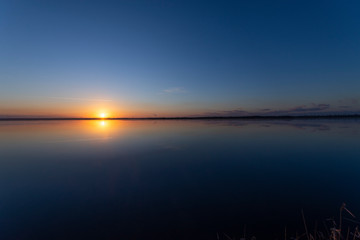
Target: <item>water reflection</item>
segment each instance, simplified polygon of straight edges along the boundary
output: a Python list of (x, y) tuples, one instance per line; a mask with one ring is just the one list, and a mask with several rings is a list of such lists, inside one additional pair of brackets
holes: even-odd
[(290, 127), (302, 130), (321, 131), (331, 130), (331, 128), (358, 128), (360, 124), (360, 119), (332, 120), (326, 120), (322, 119), (318, 120), (313, 120), (256, 120), (252, 121), (246, 120), (214, 120), (204, 121), (204, 123), (217, 125), (224, 126), (229, 126), (244, 127), (248, 126), (267, 127), (281, 126), (284, 127)]
[(253, 233), (260, 239), (270, 239), (281, 238), (285, 224), (289, 233), (302, 230), (300, 210), (304, 208), (309, 226), (316, 218), (320, 221), (333, 215), (344, 200), (354, 214), (360, 215), (360, 194), (356, 191), (360, 177), (358, 173), (360, 165), (359, 121), (156, 121), (126, 121), (101, 120), (97, 121), (49, 121), (27, 122), (0, 122), (0, 239), (64, 239), (76, 237), (82, 239), (216, 239), (216, 233), (221, 232), (240, 237), (246, 223), (248, 235)]

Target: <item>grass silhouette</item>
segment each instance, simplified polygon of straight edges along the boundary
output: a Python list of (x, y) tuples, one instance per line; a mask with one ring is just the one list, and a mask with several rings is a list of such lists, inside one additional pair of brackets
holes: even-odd
[[(304, 232), (300, 234), (296, 233), (291, 236), (291, 233), (288, 237), (286, 226), (284, 230), (284, 235), (282, 239), (287, 240), (360, 240), (360, 233), (358, 225), (360, 224), (360, 222), (354, 220), (356, 217), (351, 211), (346, 208), (346, 204), (344, 202), (339, 209), (339, 218), (337, 223), (334, 218), (329, 218), (324, 220), (322, 229), (319, 228), (316, 221), (314, 227), (311, 231), (306, 221), (305, 215), (303, 209), (301, 212), (303, 222)], [(244, 227), (243, 237), (239, 238), (234, 238), (225, 233), (216, 233), (217, 240), (256, 240), (256, 236), (246, 236), (246, 227)], [(344, 217), (344, 214), (348, 214), (351, 218)], [(345, 226), (344, 221), (345, 220), (347, 224)]]

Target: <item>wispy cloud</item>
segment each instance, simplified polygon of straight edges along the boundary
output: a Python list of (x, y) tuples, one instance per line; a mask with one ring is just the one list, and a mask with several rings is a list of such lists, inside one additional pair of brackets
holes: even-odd
[(162, 92), (162, 93), (171, 94), (175, 94), (184, 93), (188, 92), (182, 87), (175, 87), (173, 88), (164, 89)]
[(239, 109), (230, 110), (222, 111), (207, 112), (201, 115), (202, 116), (213, 116), (217, 117), (217, 116), (221, 117), (232, 116), (236, 117), (239, 116), (245, 116), (254, 115), (251, 112), (243, 110), (239, 108)]
[(113, 101), (109, 99), (95, 98), (82, 98), (66, 97), (51, 97), (49, 98), (54, 99), (68, 101), (83, 101), (100, 102), (98, 101), (105, 102), (109, 102)]
[(309, 105), (301, 105), (286, 109), (273, 109), (269, 108), (261, 109), (257, 111), (248, 111), (240, 108), (231, 110), (216, 111), (212, 112), (207, 112), (201, 115), (204, 116), (235, 116), (233, 117), (242, 116), (273, 116), (290, 115), (294, 115), (313, 114), (326, 112), (331, 109), (331, 108), (330, 104), (324, 104), (326, 103), (317, 104), (313, 103)]
[(316, 113), (320, 113), (326, 110), (329, 110), (331, 106), (328, 104), (323, 103), (319, 104), (312, 103), (310, 106), (306, 105), (302, 105), (293, 107), (292, 108), (276, 110), (277, 109), (266, 109), (266, 111), (261, 111), (266, 115), (271, 115), (269, 116), (275, 115), (273, 116), (280, 115), (294, 115)]
[(313, 104), (309, 107), (307, 107), (306, 105), (298, 106), (284, 111), (290, 113), (303, 112), (307, 112), (322, 111), (330, 108), (330, 104), (317, 104), (311, 103)]

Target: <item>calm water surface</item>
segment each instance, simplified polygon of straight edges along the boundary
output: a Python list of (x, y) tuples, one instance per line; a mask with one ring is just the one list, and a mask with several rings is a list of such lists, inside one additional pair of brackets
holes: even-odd
[(304, 231), (301, 221), (301, 208), (305, 213), (309, 225), (313, 226), (317, 219), (322, 226), (322, 221), (329, 217), (337, 217), (340, 204), (345, 201), (349, 209), (356, 215), (360, 216), (360, 120), (347, 120), (257, 121), (189, 121), (28, 121), (0, 122), (0, 239), (204, 239), (217, 239), (217, 232), (225, 240), (223, 233), (240, 238), (246, 229), (246, 236), (256, 235), (258, 239), (282, 239), (285, 225), (289, 234)]

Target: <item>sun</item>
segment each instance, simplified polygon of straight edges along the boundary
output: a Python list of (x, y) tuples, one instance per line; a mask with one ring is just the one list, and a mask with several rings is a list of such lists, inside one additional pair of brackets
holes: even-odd
[(106, 113), (100, 113), (100, 118), (106, 118), (107, 114), (106, 116)]

